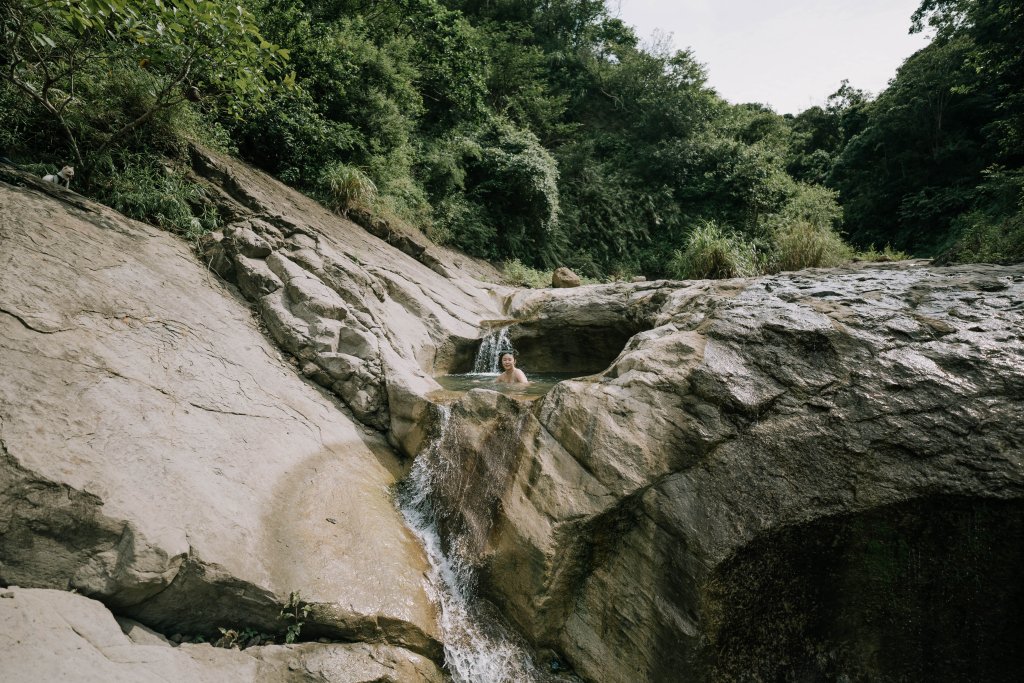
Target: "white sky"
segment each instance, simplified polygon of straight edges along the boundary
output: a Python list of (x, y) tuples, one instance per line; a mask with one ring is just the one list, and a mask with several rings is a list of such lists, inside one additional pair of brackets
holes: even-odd
[(609, 8), (627, 24), (634, 26), (643, 43), (649, 43), (656, 33), (670, 34), (674, 49), (692, 48), (696, 60), (704, 64), (709, 75), (708, 84), (727, 100), (734, 103), (759, 102), (770, 106), (778, 113), (798, 113), (814, 105), (823, 105), (828, 95), (836, 91), (845, 77), (855, 87), (877, 94), (884, 89), (904, 59), (929, 42), (923, 34), (909, 35), (910, 18), (921, 0), (610, 0)]

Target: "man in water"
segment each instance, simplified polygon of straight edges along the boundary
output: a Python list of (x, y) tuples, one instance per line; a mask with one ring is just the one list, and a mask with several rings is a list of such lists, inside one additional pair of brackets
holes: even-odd
[(496, 379), (496, 382), (512, 384), (527, 384), (528, 380), (522, 370), (516, 368), (516, 358), (512, 352), (505, 352), (501, 354), (499, 361), (503, 371)]

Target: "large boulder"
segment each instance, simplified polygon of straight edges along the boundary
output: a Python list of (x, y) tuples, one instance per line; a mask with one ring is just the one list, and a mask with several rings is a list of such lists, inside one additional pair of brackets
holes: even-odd
[[(440, 660), (441, 634), (424, 588), (425, 556), (391, 504), (390, 488), (408, 467), (388, 446), (431, 466), (440, 539), (479, 596), (490, 599), (559, 673), (568, 665), (588, 681), (1011, 679), (1023, 628), (1024, 445), (1024, 267), (929, 268), (916, 262), (718, 282), (647, 282), (520, 292), (459, 275), (456, 258), (429, 247), (400, 250), (242, 164), (197, 149), (194, 165), (228, 225), (203, 243), (206, 265), (198, 266), (184, 244), (69, 194), (0, 185), (0, 584), (75, 589), (160, 632), (204, 633), (223, 627), (283, 630), (280, 608), (295, 592), (310, 606), (302, 636), (388, 644), (387, 662), (416, 653)], [(487, 391), (472, 391), (449, 410), (433, 406), (434, 374), (463, 367), (486, 325), (504, 327), (532, 371), (569, 371), (582, 375), (530, 404)], [(263, 671), (244, 656), (239, 671)]]
[(551, 287), (556, 288), (568, 288), (579, 287), (581, 284), (581, 278), (573, 271), (566, 267), (559, 267), (553, 271), (552, 278)]
[[(424, 589), (425, 555), (392, 503), (390, 489), (404, 468), (383, 438), (343, 413), (331, 397), (305, 381), (261, 332), (248, 306), (194, 259), (184, 241), (84, 201), (69, 210), (35, 191), (0, 183), (0, 456), (0, 584), (75, 590), (162, 632), (207, 633), (228, 625), (281, 633), (280, 609), (293, 592), (311, 606), (303, 636), (396, 644), (435, 658), (441, 651), (434, 608)], [(309, 326), (341, 318), (342, 303), (301, 279), (304, 268), (281, 256), (281, 291), (301, 292)], [(248, 261), (260, 263), (270, 244), (252, 228), (234, 243)], [(374, 338), (358, 336), (359, 342), (373, 346)]]
[(1024, 591), (1016, 577), (1024, 558), (1024, 307), (1024, 266), (935, 269), (914, 263), (882, 267), (801, 273), (723, 282), (651, 283), (517, 294), (505, 309), (527, 329), (570, 319), (584, 329), (615, 328), (608, 315), (642, 328), (603, 372), (558, 385), (528, 410), (509, 401), (484, 401), (474, 392), (452, 411), (450, 462), (439, 466), (449, 477), (440, 488), (460, 494), (446, 503), (447, 533), (478, 571), (485, 591), (537, 646), (558, 651), (587, 681), (828, 679), (881, 680), (978, 677), (1002, 681), (1014, 671)]

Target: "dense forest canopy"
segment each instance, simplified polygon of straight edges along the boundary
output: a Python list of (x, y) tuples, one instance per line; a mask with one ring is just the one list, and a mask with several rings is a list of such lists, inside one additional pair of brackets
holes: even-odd
[(191, 139), (232, 151), (342, 212), (358, 207), (421, 228), (434, 239), (485, 258), (544, 268), (567, 264), (588, 277), (659, 276), (718, 277), (837, 263), (855, 254), (841, 237), (874, 254), (885, 245), (917, 255), (972, 260), (1024, 259), (1024, 4), (1002, 0), (924, 0), (907, 27), (934, 32), (934, 41), (905, 61), (885, 91), (874, 97), (845, 82), (824, 106), (783, 117), (758, 104), (729, 105), (709, 87), (699, 56), (660, 44), (646, 45), (600, 0), (243, 0), (241, 5), (220, 0), (10, 0), (0, 7), (0, 153), (31, 170), (50, 172), (65, 161), (79, 165), (79, 190), (134, 216), (195, 236), (218, 225), (219, 219), (180, 165)]

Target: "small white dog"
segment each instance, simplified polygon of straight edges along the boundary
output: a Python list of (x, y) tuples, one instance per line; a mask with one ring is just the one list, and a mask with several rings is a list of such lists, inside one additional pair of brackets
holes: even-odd
[(48, 174), (42, 177), (44, 181), (51, 182), (58, 184), (63, 184), (66, 188), (70, 188), (70, 182), (74, 175), (74, 167), (66, 165), (56, 174)]

